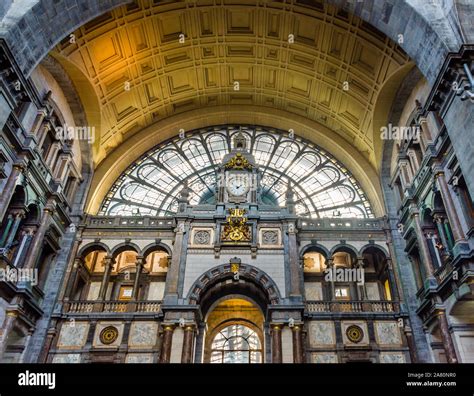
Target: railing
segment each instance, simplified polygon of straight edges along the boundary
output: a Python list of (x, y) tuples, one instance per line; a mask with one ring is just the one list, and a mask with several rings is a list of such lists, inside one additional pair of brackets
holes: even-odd
[(174, 223), (172, 217), (160, 217), (138, 216), (127, 216), (123, 217), (119, 216), (89, 216), (86, 220), (86, 225), (90, 227), (107, 228), (119, 226), (124, 227), (150, 227), (148, 226), (163, 228), (168, 228), (173, 227)]
[(309, 313), (363, 313), (367, 312), (378, 313), (394, 313), (399, 312), (399, 303), (390, 301), (306, 301), (306, 308)]
[(440, 283), (446, 279), (451, 273), (453, 270), (452, 264), (448, 263), (444, 265), (435, 272), (435, 275), (438, 280), (439, 284)]
[(159, 313), (161, 306), (161, 301), (99, 301), (84, 300), (80, 301), (68, 301), (64, 303), (63, 312), (69, 314), (105, 313)]
[(335, 218), (307, 219), (303, 218), (301, 220), (301, 226), (302, 230), (335, 229), (350, 230), (356, 229), (371, 230), (383, 230), (384, 224), (384, 219), (380, 218), (374, 219)]

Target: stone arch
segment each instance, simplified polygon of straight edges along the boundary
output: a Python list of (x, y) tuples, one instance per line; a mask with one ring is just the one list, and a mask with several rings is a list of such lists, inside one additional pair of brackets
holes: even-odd
[(345, 140), (339, 137), (326, 127), (307, 118), (287, 111), (260, 106), (242, 105), (230, 106), (217, 106), (188, 111), (171, 116), (157, 122), (143, 129), (132, 136), (127, 140), (127, 145), (120, 145), (109, 154), (99, 165), (95, 170), (86, 207), (86, 213), (98, 214), (101, 203), (113, 184), (127, 168), (132, 163), (136, 161), (139, 153), (146, 153), (163, 142), (176, 136), (178, 126), (186, 131), (191, 131), (222, 124), (249, 124), (284, 130), (292, 128), (298, 132), (298, 136), (313, 142), (317, 142), (318, 146), (330, 153), (346, 167), (356, 179), (367, 196), (372, 206), (375, 216), (382, 216), (384, 212), (380, 186), (377, 173), (366, 158), (355, 148)]
[(148, 255), (154, 251), (160, 251), (158, 250), (165, 251), (170, 257), (172, 253), (172, 252), (170, 247), (167, 245), (161, 242), (155, 242), (146, 246), (140, 251), (140, 255), (146, 258)]
[[(239, 264), (239, 281), (234, 282), (236, 287), (227, 294), (240, 294), (240, 291), (244, 291), (245, 282), (256, 289), (252, 292), (260, 292), (260, 298), (250, 297), (255, 299), (265, 313), (267, 304), (273, 305), (278, 304), (281, 300), (281, 295), (277, 285), (267, 273), (249, 264)], [(231, 264), (227, 263), (212, 268), (201, 275), (191, 286), (187, 296), (189, 304), (194, 305), (203, 304), (203, 299), (213, 288), (224, 285), (229, 279), (233, 279), (234, 274), (231, 270)]]
[[(459, 38), (447, 21), (439, 17), (444, 15), (442, 9), (437, 7), (428, 9), (411, 0), (400, 0), (395, 2), (384, 0), (383, 4), (370, 2), (347, 2), (343, 0), (328, 0), (329, 3), (357, 16), (392, 39), (397, 42), (400, 34), (404, 35), (402, 47), (415, 61), (420, 69), (430, 82), (433, 83), (441, 67), (443, 58), (449, 51), (458, 50), (460, 43)], [(103, 15), (117, 7), (128, 4), (131, 0), (112, 0), (105, 2), (95, 2), (91, 0), (68, 7), (61, 1), (52, 3), (46, 0), (39, 0), (21, 13), (19, 9), (23, 4), (12, 3), (9, 8), (2, 20), (4, 27), (2, 34), (13, 53), (21, 54), (17, 60), (22, 71), (28, 75), (53, 47), (74, 30), (95, 18)], [(432, 45), (420, 50), (419, 42), (430, 42)], [(468, 2), (459, 3), (458, 9), (464, 8)], [(41, 25), (50, 27), (50, 29), (38, 29)], [(433, 52), (441, 55), (433, 58)]]
[(77, 254), (78, 257), (80, 257), (84, 258), (90, 253), (97, 250), (100, 251), (105, 251), (107, 255), (110, 255), (110, 251), (109, 247), (105, 244), (101, 242), (92, 242), (87, 244), (80, 248)]
[(331, 257), (332, 256), (337, 252), (345, 252), (351, 254), (355, 258), (359, 257), (359, 251), (353, 246), (349, 244), (343, 243), (345, 244), (339, 243), (331, 248), (330, 253)]
[(376, 249), (378, 250), (385, 255), (385, 258), (389, 258), (390, 256), (389, 252), (387, 251), (385, 247), (375, 244), (367, 244), (360, 248), (359, 252), (359, 256), (362, 257), (363, 254), (369, 249)]
[(124, 242), (115, 246), (111, 249), (110, 254), (115, 260), (119, 254), (127, 250), (131, 250), (137, 252), (135, 253), (140, 254), (141, 250), (139, 246), (132, 242)]
[(301, 248), (300, 253), (300, 259), (302, 259), (305, 254), (311, 251), (314, 251), (319, 253), (323, 255), (326, 261), (327, 260), (331, 257), (330, 251), (324, 246), (318, 243), (311, 243)]

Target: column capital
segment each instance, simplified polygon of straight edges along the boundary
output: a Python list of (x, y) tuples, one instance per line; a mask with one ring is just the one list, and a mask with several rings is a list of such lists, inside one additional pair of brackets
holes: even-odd
[(166, 324), (162, 324), (162, 327), (163, 331), (167, 331), (167, 332), (171, 331), (171, 332), (175, 330), (176, 326), (176, 324), (172, 323), (168, 323)]
[(136, 263), (137, 267), (139, 265), (145, 265), (146, 262), (145, 257), (141, 256), (137, 256), (136, 259)]
[(115, 258), (114, 258), (111, 256), (107, 256), (103, 258), (104, 262), (104, 265), (111, 265), (115, 264)]
[(21, 161), (15, 162), (12, 167), (16, 170), (22, 172), (26, 170), (27, 166), (27, 164), (25, 160), (23, 160)]
[(74, 262), (73, 267), (76, 268), (77, 268), (83, 265), (84, 263), (84, 259), (82, 257), (78, 256), (74, 258)]
[(13, 217), (20, 218), (25, 218), (26, 213), (25, 209), (20, 208), (17, 208), (13, 209), (9, 212), (11, 213)]

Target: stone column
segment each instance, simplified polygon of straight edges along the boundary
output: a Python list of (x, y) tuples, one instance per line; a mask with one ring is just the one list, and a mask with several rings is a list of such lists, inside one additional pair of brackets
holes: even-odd
[(101, 285), (99, 292), (99, 298), (97, 298), (101, 301), (105, 300), (111, 272), (114, 264), (115, 264), (115, 259), (109, 256), (108, 256), (104, 258), (104, 272)]
[(417, 350), (412, 331), (411, 327), (407, 325), (406, 327), (405, 325), (404, 331), (409, 349), (410, 359), (411, 359), (411, 363), (418, 363)]
[[(331, 277), (332, 281), (330, 282), (331, 288), (331, 300), (334, 301), (336, 300), (335, 291), (335, 284), (334, 277)], [(331, 258), (327, 260), (327, 268), (329, 271), (333, 271), (334, 267), (334, 260)]]
[[(82, 242), (81, 236), (82, 232), (82, 228), (79, 228), (77, 236), (71, 249), (70, 256), (75, 258), (70, 263), (69, 261), (66, 272), (65, 277), (69, 279), (73, 276), (74, 272), (74, 264), (76, 259), (79, 258), (77, 255), (79, 248)], [(64, 281), (58, 293), (58, 300), (62, 300), (66, 297), (70, 298), (70, 292), (68, 288), (69, 284)]]
[(34, 268), (37, 260), (41, 252), (43, 241), (50, 224), (51, 218), (54, 212), (54, 206), (53, 202), (49, 202), (46, 206), (43, 211), (43, 216), (42, 216), (40, 225), (34, 237), (25, 263), (24, 268), (30, 269)]
[(301, 271), (299, 263), (298, 246), (297, 247), (296, 235), (297, 231), (294, 223), (288, 223), (288, 253), (289, 257), (290, 279), (290, 296), (302, 296), (301, 285)]
[(73, 298), (74, 292), (76, 288), (78, 280), (80, 267), (83, 265), (83, 259), (80, 257), (75, 257), (74, 262), (70, 276), (68, 280), (67, 289), (66, 287), (65, 297), (69, 299)]
[[(366, 295), (365, 284), (365, 273), (364, 275), (364, 284), (360, 285), (356, 285), (358, 286), (360, 299), (361, 300), (363, 301), (367, 299)], [(359, 257), (358, 256), (356, 267), (358, 271), (364, 270), (364, 263), (363, 258)]]
[(438, 323), (440, 327), (440, 331), (448, 363), (457, 363), (458, 361), (453, 341), (452, 340), (451, 334), (449, 330), (449, 325), (447, 320), (445, 311), (440, 309), (436, 312)]
[(137, 300), (138, 300), (139, 295), (139, 284), (142, 271), (143, 268), (145, 264), (145, 258), (141, 256), (137, 256), (135, 277), (132, 294), (132, 299)]
[(194, 341), (194, 326), (192, 325), (187, 325), (184, 329), (183, 347), (182, 351), (182, 355), (181, 362), (184, 363), (192, 363), (192, 356)]
[(426, 239), (423, 232), (418, 212), (412, 212), (411, 216), (412, 216), (413, 221), (415, 229), (416, 237), (418, 242), (418, 246), (421, 254), (421, 260), (424, 266), (427, 278), (434, 278), (434, 269)]
[(302, 325), (297, 324), (299, 325), (295, 325), (292, 329), (293, 341), (293, 355), (294, 363), (304, 363), (304, 353), (303, 348), (302, 331)]
[(435, 179), (443, 201), (449, 221), (455, 242), (465, 242), (465, 236), (455, 207), (446, 181), (445, 174), (443, 170), (438, 169), (435, 174)]
[(395, 301), (400, 301), (400, 295), (398, 289), (396, 280), (394, 274), (394, 269), (392, 264), (392, 260), (389, 256), (389, 258), (386, 258), (387, 268), (388, 282), (389, 280), (390, 289), (392, 296), (392, 300)]
[(21, 209), (17, 210), (15, 210), (11, 213), (13, 217), (14, 220), (9, 232), (9, 233), (4, 246), (8, 249), (14, 241), (14, 239), (16, 235), (21, 222), (24, 219), (25, 215), (25, 211)]
[(282, 361), (282, 348), (281, 325), (277, 324), (272, 324), (271, 326), (272, 338), (272, 363), (281, 363)]
[(204, 343), (206, 328), (206, 324), (205, 322), (201, 322), (198, 326), (197, 331), (195, 353), (194, 362), (198, 363), (202, 363), (203, 361), (203, 353)]
[(6, 349), (9, 334), (12, 329), (15, 322), (18, 316), (18, 312), (13, 310), (7, 310), (6, 315), (3, 326), (2, 333), (0, 340), (0, 358), (2, 358)]
[(160, 363), (169, 363), (171, 354), (172, 341), (174, 329), (174, 325), (164, 325), (163, 330), (162, 342), (160, 358)]
[(15, 189), (17, 180), (20, 175), (26, 168), (26, 164), (22, 162), (19, 162), (14, 164), (6, 183), (0, 196), (0, 223), (3, 223), (3, 218), (5, 214)]
[(7, 225), (6, 225), (3, 233), (0, 240), (0, 247), (4, 247), (10, 231), (12, 225), (14, 220), (13, 216), (10, 214), (9, 213), (8, 218)]
[(443, 216), (439, 214), (435, 214), (433, 217), (434, 222), (438, 231), (438, 233), (444, 248), (447, 252), (450, 248), (450, 246), (444, 225), (446, 220)]
[(55, 327), (50, 327), (48, 330), (45, 342), (40, 355), (38, 359), (38, 362), (43, 363), (47, 363), (47, 361), (50, 349), (54, 339), (57, 333), (57, 331)]
[(180, 221), (175, 231), (175, 240), (173, 245), (173, 249), (171, 262), (168, 273), (166, 279), (166, 289), (165, 296), (172, 295), (177, 297), (178, 293), (178, 285), (180, 265), (182, 249), (185, 231), (185, 225), (184, 221)]

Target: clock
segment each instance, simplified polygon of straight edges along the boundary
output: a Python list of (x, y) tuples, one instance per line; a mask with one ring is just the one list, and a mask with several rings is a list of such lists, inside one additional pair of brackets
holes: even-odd
[(237, 197), (241, 197), (246, 195), (250, 189), (250, 185), (248, 175), (244, 174), (234, 174), (229, 176), (227, 186), (227, 190), (230, 195)]

